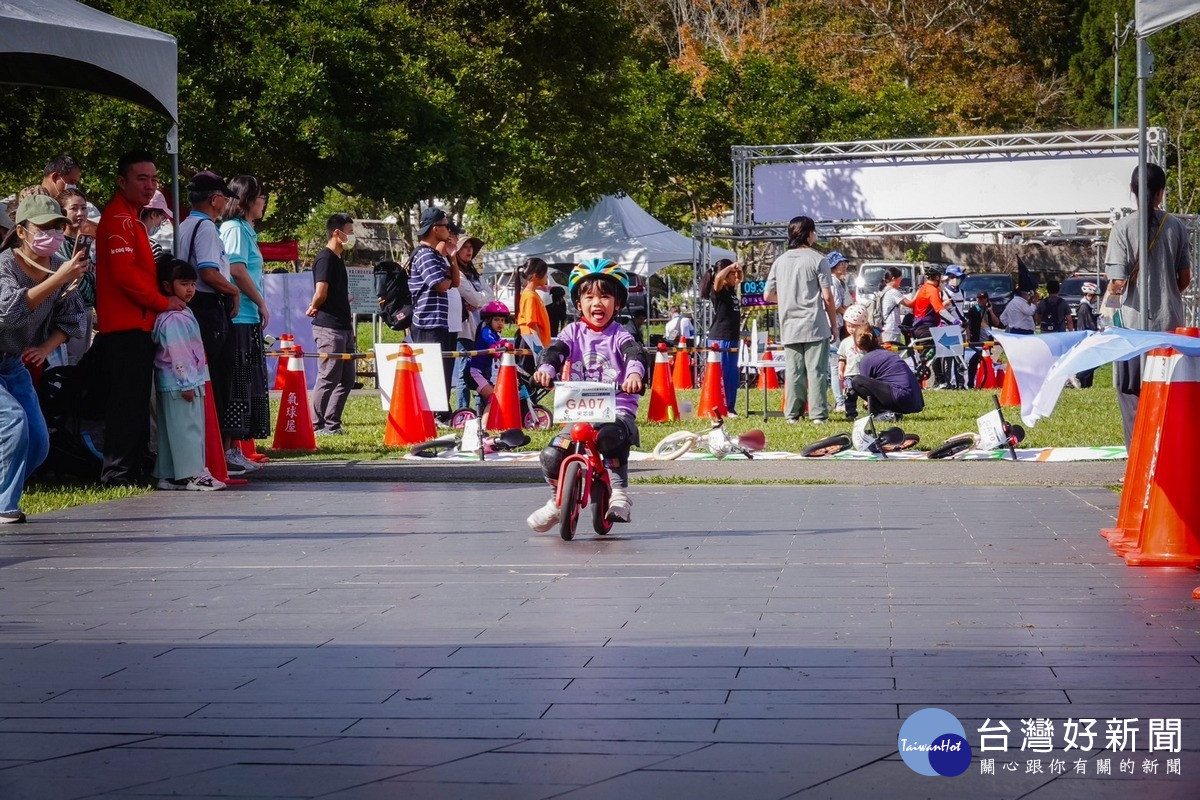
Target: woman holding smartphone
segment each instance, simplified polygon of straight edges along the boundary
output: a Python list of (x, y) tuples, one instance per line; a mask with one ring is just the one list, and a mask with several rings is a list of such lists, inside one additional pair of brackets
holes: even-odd
[(70, 338), (81, 337), (84, 323), (83, 307), (78, 292), (70, 288), (86, 273), (86, 256), (81, 253), (66, 261), (59, 257), (66, 221), (57, 202), (47, 196), (31, 196), (19, 203), (14, 226), (0, 247), (0, 524), (22, 523), (26, 520), (18, 505), (27, 479), (49, 454), (49, 437), (46, 422), (40, 408), (31, 372), (40, 373), (51, 353)]

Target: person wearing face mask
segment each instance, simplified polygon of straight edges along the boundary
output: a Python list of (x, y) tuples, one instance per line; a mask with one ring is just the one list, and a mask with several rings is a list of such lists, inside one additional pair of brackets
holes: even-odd
[[(968, 303), (962, 288), (966, 272), (961, 266), (952, 264), (946, 270), (946, 281), (941, 285), (943, 303), (949, 315), (948, 324), (963, 326)], [(943, 362), (942, 371), (946, 388), (966, 389), (966, 372), (964, 360), (960, 358), (947, 357), (938, 360)]]
[(97, 229), (96, 248), (96, 308), (103, 367), (108, 383), (105, 410), (105, 449), (101, 480), (107, 486), (143, 485), (147, 483), (150, 406), (153, 377), (154, 344), (150, 334), (159, 311), (182, 310), (186, 305), (177, 297), (167, 297), (159, 290), (156, 268), (147, 234), (140, 220), (140, 211), (150, 202), (158, 188), (158, 177), (152, 154), (145, 151), (132, 151), (121, 156), (117, 165), (116, 192), (104, 210)]
[(42, 185), (52, 197), (62, 193), (65, 189), (77, 187), (81, 177), (82, 168), (77, 160), (68, 154), (62, 154), (49, 161), (45, 167)]
[(50, 354), (70, 338), (82, 336), (85, 320), (83, 304), (75, 287), (86, 271), (87, 259), (83, 252), (66, 261), (59, 256), (67, 220), (56, 201), (40, 195), (22, 202), (16, 213), (15, 226), (0, 246), (0, 454), (0, 524), (21, 523), (26, 520), (18, 505), (27, 479), (49, 453), (49, 433), (39, 406), (31, 371), (41, 372)]
[[(344, 260), (345, 251), (355, 245), (354, 219), (345, 213), (334, 213), (326, 220), (327, 243), (313, 262), (314, 293), (306, 314), (312, 319), (313, 336), (319, 353), (356, 353), (354, 319), (349, 299), (348, 276)], [(344, 435), (342, 424), (343, 411), (356, 377), (356, 361), (327, 358), (318, 360), (317, 376), (312, 395), (313, 423), (317, 436)]]

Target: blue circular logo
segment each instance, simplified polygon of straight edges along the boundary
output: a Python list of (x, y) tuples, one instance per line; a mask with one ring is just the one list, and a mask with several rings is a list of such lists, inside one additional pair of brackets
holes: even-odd
[(962, 774), (970, 765), (972, 753), (964, 728), (954, 715), (942, 709), (928, 708), (912, 713), (902, 726), (898, 738), (898, 747), (902, 758), (909, 768), (921, 775), (953, 777)]

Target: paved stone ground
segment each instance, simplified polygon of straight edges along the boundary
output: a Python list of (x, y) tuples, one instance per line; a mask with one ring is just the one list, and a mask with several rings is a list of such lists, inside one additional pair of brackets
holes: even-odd
[[(636, 522), (605, 538), (531, 535), (521, 521), (545, 490), (528, 485), (345, 483), (265, 484), (213, 495), (163, 493), (48, 515), (0, 538), (0, 799), (209, 797), (298, 798), (715, 798), (1194, 798), (1200, 790), (1200, 636), (1192, 594), (1200, 572), (1126, 568), (1095, 533), (1114, 513), (1118, 496), (1104, 489), (852, 487), (637, 487)], [(930, 706), (958, 715), (974, 748), (985, 718), (1012, 728), (1009, 753), (994, 753), (998, 775), (982, 775), (978, 758), (959, 778), (923, 778), (897, 755), (898, 728), (911, 713)], [(1105, 753), (1102, 732), (1078, 776), (1061, 734), (1067, 718), (1139, 718), (1135, 753)], [(1147, 752), (1150, 718), (1182, 719), (1181, 753)], [(1053, 753), (1020, 752), (1022, 718), (1054, 722)], [(1063, 759), (1070, 775), (1052, 774), (1051, 758)], [(1133, 757), (1136, 774), (1120, 774), (1120, 759)], [(1112, 776), (1096, 774), (1101, 758), (1111, 758)], [(1181, 776), (1167, 775), (1168, 758), (1179, 758)], [(1151, 755), (1158, 774), (1141, 774)], [(1035, 756), (1043, 772), (1025, 772)]]

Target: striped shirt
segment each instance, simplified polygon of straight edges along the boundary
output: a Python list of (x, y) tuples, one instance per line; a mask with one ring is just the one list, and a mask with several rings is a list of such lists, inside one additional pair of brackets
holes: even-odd
[(439, 283), (448, 278), (448, 264), (442, 255), (427, 245), (421, 244), (414, 250), (409, 279), (409, 288), (414, 300), (413, 327), (424, 329), (448, 329), (448, 315), (449, 305), (446, 292), (432, 289)]

